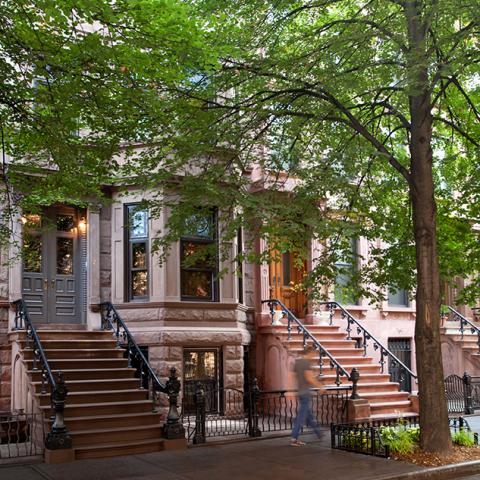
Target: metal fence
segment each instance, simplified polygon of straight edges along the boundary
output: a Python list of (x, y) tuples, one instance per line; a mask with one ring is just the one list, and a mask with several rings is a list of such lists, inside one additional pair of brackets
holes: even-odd
[(475, 413), (475, 410), (480, 409), (480, 377), (471, 377), (468, 373), (464, 373), (463, 377), (453, 374), (445, 378), (445, 390), (448, 412), (451, 413), (460, 413), (471, 414)]
[[(332, 424), (330, 429), (331, 433), (331, 447), (337, 449), (374, 456), (386, 458), (390, 456), (389, 446), (383, 442), (381, 431), (382, 427), (388, 427), (395, 426), (401, 428), (410, 428), (419, 427), (419, 416), (414, 416), (397, 419), (385, 419), (347, 424)], [(467, 421), (462, 417), (452, 417), (448, 419), (451, 432), (455, 433), (461, 430), (471, 431)], [(478, 436), (475, 432), (474, 437), (475, 444), (478, 444)]]
[[(222, 388), (206, 392), (200, 381), (196, 386), (195, 393), (184, 397), (183, 404), (183, 422), (189, 442), (197, 444), (206, 442), (208, 438), (237, 436), (252, 437), (258, 437), (267, 432), (282, 432), (291, 430), (299, 407), (297, 392), (292, 390), (261, 391), (254, 382), (253, 389), (246, 392), (230, 388)], [(339, 423), (346, 422), (348, 393), (351, 388), (347, 386), (343, 388), (334, 389), (326, 393), (313, 392), (311, 407), (317, 421), (320, 425), (329, 425), (333, 422)], [(211, 399), (218, 407), (215, 411)]]
[(19, 413), (15, 414), (0, 414), (0, 459), (11, 459), (15, 458), (42, 455), (44, 451), (45, 427), (43, 414), (38, 413)]

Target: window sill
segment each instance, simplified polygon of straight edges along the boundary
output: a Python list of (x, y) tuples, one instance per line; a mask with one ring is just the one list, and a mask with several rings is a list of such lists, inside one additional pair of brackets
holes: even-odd
[(403, 307), (400, 306), (396, 307), (387, 307), (380, 309), (381, 314), (384, 318), (388, 317), (389, 314), (407, 314), (411, 316), (415, 317), (416, 313), (416, 309), (411, 307)]

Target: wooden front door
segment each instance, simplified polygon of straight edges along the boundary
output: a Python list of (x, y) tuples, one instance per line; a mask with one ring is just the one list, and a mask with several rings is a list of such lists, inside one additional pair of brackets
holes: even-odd
[(81, 304), (81, 287), (84, 274), (82, 266), (79, 228), (79, 215), (76, 209), (64, 206), (46, 208), (42, 215), (24, 215), (22, 290), (22, 295), (27, 304), (32, 320), (37, 323), (82, 323)]
[(271, 298), (281, 300), (290, 311), (299, 318), (303, 318), (306, 312), (306, 299), (304, 291), (300, 288), (306, 268), (304, 263), (300, 268), (295, 260), (295, 256), (290, 252), (283, 253), (277, 252), (273, 252), (272, 257), (274, 259), (270, 264), (270, 294)]

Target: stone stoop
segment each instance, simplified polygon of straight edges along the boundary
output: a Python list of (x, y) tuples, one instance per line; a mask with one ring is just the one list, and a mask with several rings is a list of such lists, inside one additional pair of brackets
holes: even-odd
[[(349, 374), (354, 367), (358, 369), (360, 376), (358, 387), (359, 397), (368, 401), (370, 405), (371, 418), (402, 417), (415, 415), (409, 393), (400, 391), (399, 384), (391, 381), (389, 373), (381, 373), (381, 366), (371, 357), (363, 355), (363, 349), (355, 347), (355, 341), (347, 339), (347, 334), (341, 331), (339, 327), (334, 325), (305, 325), (315, 337)], [(278, 325), (263, 328), (264, 333), (274, 334), (288, 352), (289, 357), (296, 358), (303, 349), (303, 334), (298, 334), (296, 327), (292, 328), (291, 337), (289, 341), (286, 325)], [(330, 365), (328, 358), (325, 358), (321, 380), (326, 387), (335, 387), (336, 371)], [(312, 366), (315, 371), (320, 372), (318, 362), (314, 362)], [(342, 377), (341, 382), (345, 385), (346, 379)]]
[[(38, 328), (37, 332), (53, 372), (62, 371), (68, 390), (65, 408), (65, 423), (72, 437), (75, 459), (93, 458), (144, 453), (159, 451), (164, 449), (164, 441), (161, 437), (161, 429), (160, 414), (153, 412), (153, 404), (147, 397), (147, 392), (139, 388), (139, 379), (134, 377), (135, 369), (129, 368), (127, 359), (123, 358), (124, 350), (116, 348), (111, 332), (76, 330), (57, 330)], [(41, 394), (41, 372), (33, 369), (33, 352), (31, 348), (26, 348), (25, 341), (20, 340), (21, 351), (29, 380), (40, 408), (44, 412), (47, 432), (50, 426), (50, 394)]]
[(480, 357), (478, 341), (478, 337), (476, 333), (472, 333), (466, 326), (464, 332), (463, 339), (458, 327), (458, 322), (454, 322), (450, 327), (448, 320), (441, 329), (442, 345), (442, 353), (444, 360), (445, 377), (451, 374), (455, 374), (462, 376), (464, 372), (468, 372), (471, 376), (480, 376)]

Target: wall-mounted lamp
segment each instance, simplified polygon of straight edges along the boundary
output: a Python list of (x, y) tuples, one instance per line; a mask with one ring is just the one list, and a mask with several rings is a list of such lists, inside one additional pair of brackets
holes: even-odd
[(86, 226), (87, 228), (86, 220), (84, 216), (82, 216), (78, 224), (78, 228), (80, 233), (82, 234), (86, 232)]

